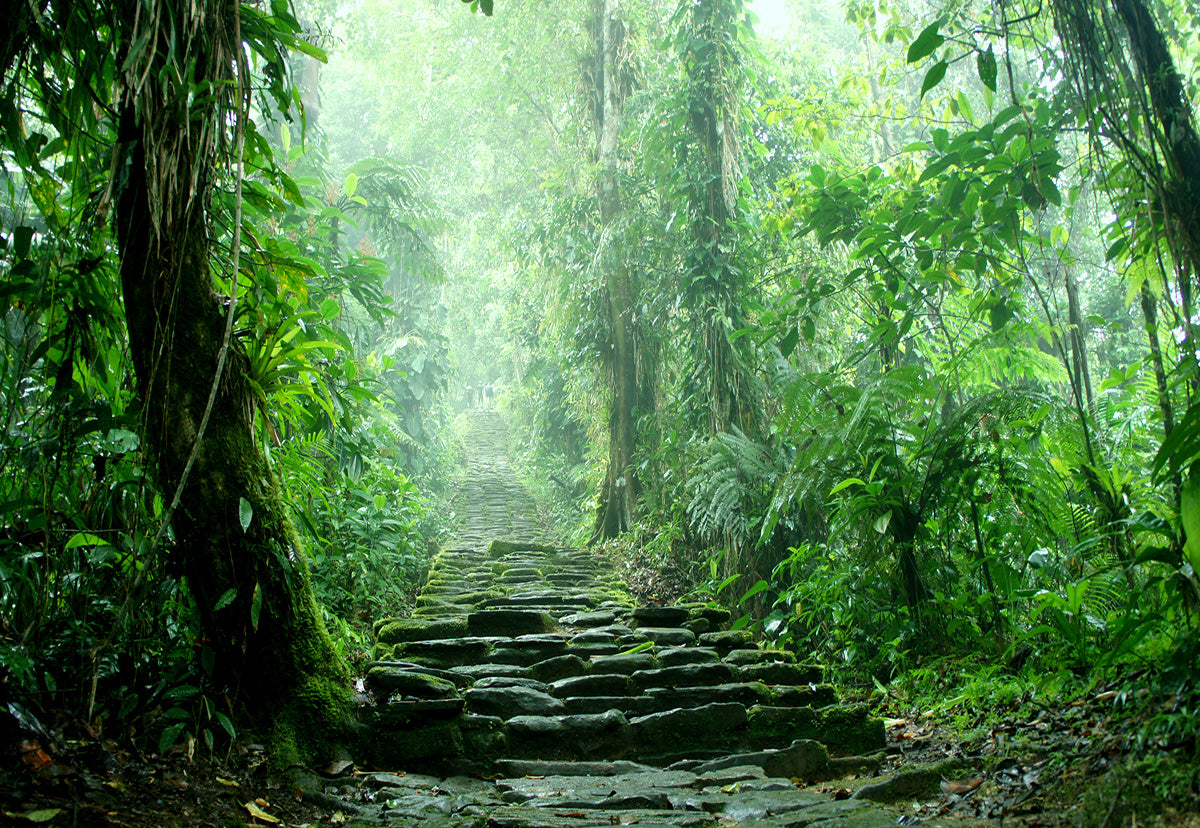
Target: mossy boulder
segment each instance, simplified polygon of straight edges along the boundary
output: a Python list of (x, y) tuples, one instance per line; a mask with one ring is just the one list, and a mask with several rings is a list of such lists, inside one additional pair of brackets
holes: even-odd
[(367, 685), (377, 692), (388, 692), (410, 697), (428, 699), (442, 699), (455, 698), (458, 694), (456, 685), (451, 681), (431, 675), (399, 667), (379, 665), (369, 669), (365, 678)]
[(498, 557), (522, 551), (549, 553), (555, 553), (558, 549), (553, 546), (544, 544), (525, 542), (516, 543), (497, 539), (492, 541), (488, 546), (487, 555), (494, 557)]
[(467, 618), (460, 618), (426, 619), (396, 619), (380, 627), (377, 632), (377, 641), (386, 644), (404, 643), (414, 641), (454, 638), (468, 634)]
[(853, 798), (885, 803), (929, 798), (938, 795), (941, 782), (960, 774), (968, 767), (966, 762), (960, 758), (952, 758), (937, 762), (906, 768), (881, 781), (864, 786), (854, 793)]
[(733, 703), (714, 703), (691, 709), (678, 708), (637, 718), (631, 721), (640, 755), (652, 757), (667, 756), (702, 749), (714, 749), (731, 747), (737, 743), (747, 723), (747, 711), (744, 705)]
[(868, 754), (885, 748), (885, 733), (882, 719), (870, 715), (866, 705), (832, 705), (818, 709), (811, 707), (789, 707), (764, 705), (750, 708), (748, 715), (747, 745), (754, 748), (770, 747), (805, 739), (818, 740), (827, 746), (833, 755)]

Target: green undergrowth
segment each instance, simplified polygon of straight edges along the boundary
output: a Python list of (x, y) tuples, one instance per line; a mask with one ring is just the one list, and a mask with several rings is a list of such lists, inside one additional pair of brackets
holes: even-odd
[(1039, 779), (1047, 809), (1069, 814), (1070, 825), (1179, 825), (1179, 815), (1200, 813), (1200, 729), (1197, 725), (1197, 695), (1190, 679), (1176, 670), (1129, 666), (1087, 672), (1054, 665), (1049, 658), (1030, 662), (1017, 669), (977, 656), (956, 656), (929, 660), (894, 677), (890, 682), (852, 683), (842, 688), (845, 697), (865, 699), (876, 713), (893, 719), (897, 728), (929, 739), (930, 749), (975, 757), (981, 771), (989, 771), (1013, 760), (1042, 768)]

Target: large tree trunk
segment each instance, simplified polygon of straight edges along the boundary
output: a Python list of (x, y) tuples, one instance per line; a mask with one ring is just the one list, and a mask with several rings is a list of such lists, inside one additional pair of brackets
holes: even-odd
[(692, 190), (693, 248), (687, 265), (691, 312), (697, 323), (692, 329), (696, 379), (705, 385), (709, 435), (728, 432), (736, 423), (745, 431), (753, 431), (742, 417), (750, 412), (741, 402), (743, 372), (729, 335), (742, 326), (738, 278), (730, 264), (732, 241), (731, 216), (736, 206), (739, 175), (738, 109), (741, 90), (736, 65), (736, 19), (741, 9), (740, 0), (696, 0), (691, 7), (691, 33), (683, 54), (690, 87), (688, 116), (693, 139), (701, 158)]
[[(640, 486), (634, 456), (636, 446), (637, 368), (637, 333), (634, 321), (634, 285), (622, 250), (602, 258), (612, 338), (606, 366), (611, 376), (613, 397), (609, 420), (609, 455), (592, 540), (611, 538), (632, 528), (636, 518)], [(621, 79), (621, 51), (625, 38), (624, 26), (618, 18), (616, 0), (596, 0), (594, 7), (595, 43), (594, 94), (596, 98), (596, 129), (599, 167), (598, 198), (603, 238), (601, 244), (610, 244), (610, 232), (621, 211), (618, 157), (618, 140), (626, 86)]]
[[(115, 214), (127, 324), (142, 413), (142, 432), (158, 485), (168, 498), (183, 486), (173, 520), (173, 564), (185, 578), (215, 657), (215, 678), (269, 733), (275, 758), (284, 764), (311, 760), (346, 733), (349, 675), (330, 643), (312, 593), (306, 566), (272, 472), (254, 441), (243, 351), (227, 339), (225, 314), (211, 272), (209, 203), (218, 156), (217, 134), (229, 112), (210, 95), (192, 94), (196, 90), (237, 83), (232, 68), (240, 57), (236, 0), (173, 3), (161, 0), (152, 11), (123, 18), (145, 27), (160, 25), (157, 35), (130, 63), (120, 117), (121, 152)], [(199, 434), (224, 345), (230, 347), (204, 434)], [(154, 88), (139, 87), (136, 74), (147, 71)], [(131, 31), (126, 42), (135, 43), (144, 31)]]

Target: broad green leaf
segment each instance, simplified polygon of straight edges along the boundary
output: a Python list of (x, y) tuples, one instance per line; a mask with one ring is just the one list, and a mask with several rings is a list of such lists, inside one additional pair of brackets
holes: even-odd
[(239, 521), (244, 533), (248, 530), (252, 521), (254, 512), (252, 504), (245, 497), (240, 497), (238, 510), (239, 512)]
[(935, 87), (944, 79), (948, 65), (945, 60), (940, 60), (932, 66), (926, 74), (921, 87), (920, 96), (923, 98), (926, 93)]
[(221, 610), (233, 602), (236, 596), (237, 592), (236, 588), (231, 587), (222, 594), (215, 603), (213, 608), (214, 612)]
[(31, 811), (11, 814), (32, 823), (39, 824), (51, 822), (64, 810), (60, 808), (51, 808), (47, 809), (40, 809)]
[(14, 244), (14, 251), (19, 258), (28, 258), (34, 233), (34, 229), (29, 226), (22, 225), (15, 228), (13, 232)]
[(95, 534), (83, 532), (80, 532), (73, 535), (67, 542), (64, 547), (65, 551), (82, 546), (111, 546), (108, 541)]
[(781, 340), (780, 345), (780, 352), (785, 358), (791, 355), (797, 346), (799, 337), (799, 330), (795, 327), (790, 327)]
[(344, 184), (345, 193), (348, 198), (352, 198), (357, 190), (358, 176), (352, 172), (347, 174)]
[(886, 534), (891, 519), (893, 514), (893, 510), (889, 509), (886, 513), (880, 516), (874, 521), (873, 526), (874, 529), (878, 534), (882, 535)]
[(719, 594), (741, 577), (739, 572), (734, 574), (724, 579), (716, 589), (716, 593)]
[(255, 632), (257, 632), (262, 606), (262, 592), (260, 584), (256, 583), (253, 591), (250, 611), (252, 627)]
[(997, 62), (992, 48), (990, 45), (985, 53), (982, 51), (977, 53), (977, 70), (981, 81), (990, 92), (995, 93), (997, 88)]
[(1180, 494), (1180, 521), (1186, 536), (1184, 550), (1187, 562), (1191, 564), (1194, 571), (1200, 572), (1200, 469), (1194, 464), (1187, 476)]
[(173, 724), (165, 728), (159, 739), (158, 748), (160, 754), (165, 754), (175, 743), (187, 724), (186, 722), (181, 721)]
[(769, 588), (768, 582), (764, 580), (759, 580), (756, 584), (749, 589), (738, 601), (739, 606), (745, 603), (747, 600)]
[(830, 496), (831, 496), (853, 485), (865, 486), (866, 482), (858, 478), (852, 477), (844, 480), (837, 484), (830, 492)]
[(943, 21), (939, 19), (925, 28), (918, 36), (909, 47), (906, 58), (908, 63), (914, 63), (929, 55), (941, 45), (945, 39), (938, 31)]

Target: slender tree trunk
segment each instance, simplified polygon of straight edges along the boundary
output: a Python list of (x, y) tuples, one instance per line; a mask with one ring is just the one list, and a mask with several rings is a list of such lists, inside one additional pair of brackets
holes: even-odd
[(1082, 399), (1085, 400), (1089, 411), (1095, 406), (1085, 341), (1085, 332), (1078, 292), (1078, 285), (1070, 269), (1066, 267), (1064, 275), (1065, 288), (1068, 301), (1068, 309), (1071, 347), (1074, 354), (1074, 375), (1073, 380), (1082, 393)]
[[(216, 96), (191, 93), (237, 82), (229, 75), (240, 56), (236, 0), (209, 0), (188, 4), (160, 1), (155, 8), (123, 19), (160, 27), (131, 62), (120, 115), (121, 171), (114, 216), (121, 259), (122, 288), (138, 394), (142, 404), (142, 430), (158, 486), (169, 497), (182, 487), (173, 520), (172, 564), (185, 578), (215, 657), (214, 676), (256, 721), (268, 729), (275, 759), (283, 764), (314, 759), (347, 731), (349, 675), (332, 647), (311, 590), (307, 569), (273, 474), (257, 446), (251, 424), (251, 395), (244, 375), (245, 353), (227, 340), (225, 313), (211, 275), (209, 198), (219, 157), (217, 132), (224, 128)], [(230, 348), (202, 439), (199, 435), (223, 348)], [(165, 90), (139, 88), (138, 71), (173, 87)], [(149, 31), (129, 31), (127, 43), (135, 43)]]

